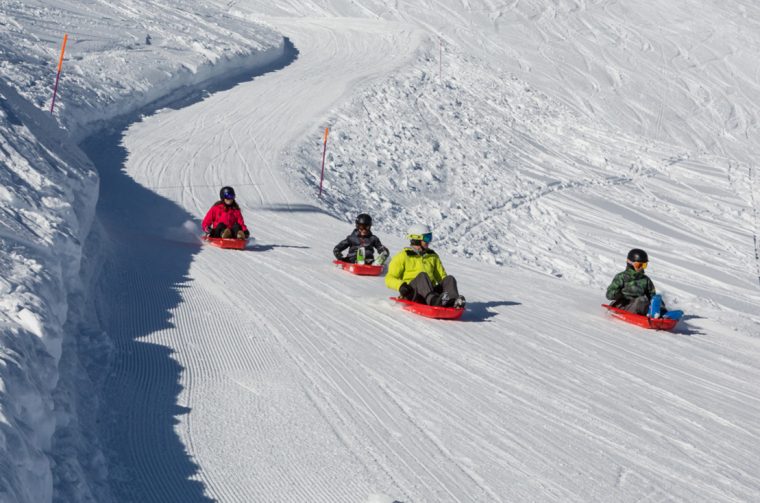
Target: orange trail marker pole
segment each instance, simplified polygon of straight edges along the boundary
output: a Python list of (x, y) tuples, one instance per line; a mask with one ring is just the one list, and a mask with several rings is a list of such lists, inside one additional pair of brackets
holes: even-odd
[(54, 87), (53, 96), (51, 104), (50, 112), (53, 113), (59, 82), (64, 56), (67, 40), (68, 35), (64, 34), (59, 61), (57, 69), (57, 74)]
[(317, 197), (321, 198), (322, 192), (322, 188), (324, 176), (324, 169), (326, 152), (326, 148), (329, 129), (326, 127), (325, 129), (323, 143), (324, 144), (323, 151), (322, 161), (321, 174), (320, 183), (319, 196)]

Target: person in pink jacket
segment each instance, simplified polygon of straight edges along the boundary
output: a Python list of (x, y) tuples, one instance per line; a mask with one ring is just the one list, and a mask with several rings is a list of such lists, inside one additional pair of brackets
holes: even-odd
[(251, 235), (246, 226), (240, 209), (238, 205), (235, 201), (235, 192), (232, 187), (226, 186), (220, 190), (220, 200), (215, 203), (208, 211), (202, 222), (202, 229), (211, 237), (246, 239)]

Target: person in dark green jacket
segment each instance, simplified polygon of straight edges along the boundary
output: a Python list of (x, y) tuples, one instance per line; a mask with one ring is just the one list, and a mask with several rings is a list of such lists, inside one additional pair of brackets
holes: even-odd
[[(627, 265), (625, 271), (621, 272), (616, 275), (607, 289), (606, 296), (614, 307), (645, 316), (648, 313), (650, 302), (656, 291), (652, 280), (644, 273), (648, 263), (648, 255), (643, 249), (631, 249), (627, 256)], [(661, 309), (665, 311), (664, 304)]]
[(428, 247), (432, 239), (432, 232), (427, 225), (418, 224), (411, 227), (407, 236), (410, 240), (410, 245), (393, 257), (389, 265), (385, 280), (386, 286), (391, 289), (399, 291), (399, 296), (411, 301), (436, 306), (464, 308), (466, 303), (465, 298), (459, 294), (455, 277), (447, 275), (438, 254)]

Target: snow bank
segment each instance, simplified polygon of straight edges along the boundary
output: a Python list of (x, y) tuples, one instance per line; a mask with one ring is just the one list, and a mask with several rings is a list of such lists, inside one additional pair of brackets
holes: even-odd
[(67, 291), (77, 283), (82, 241), (91, 224), (97, 192), (97, 177), (89, 162), (67, 138), (48, 114), (32, 106), (0, 80), (0, 211), (3, 215), (0, 231), (0, 287), (3, 295), (0, 303), (0, 430), (4, 440), (1, 444), (0, 497), (15, 501), (48, 501), (52, 492), (52, 476), (45, 453), (51, 449), (51, 439), (55, 430), (54, 405), (51, 394), (58, 382), (57, 364), (61, 355), (64, 323), (67, 317)]
[(261, 24), (228, 15), (224, 6), (212, 2), (186, 9), (185, 2), (175, 1), (155, 5), (150, 2), (134, 2), (127, 5), (96, 5), (67, 0), (52, 6), (43, 1), (8, 4), (0, 15), (0, 22), (6, 29), (1, 35), (3, 57), (0, 67), (3, 76), (28, 100), (40, 108), (49, 109), (60, 48), (64, 32), (69, 35), (63, 72), (59, 87), (55, 115), (77, 141), (86, 136), (103, 121), (108, 122), (117, 116), (130, 113), (185, 88), (192, 89), (214, 77), (244, 74), (281, 57), (284, 49), (282, 36)]
[[(76, 426), (75, 385), (76, 364), (61, 361), (63, 346), (77, 346), (64, 329), (70, 309), (68, 295), (80, 288), (81, 249), (91, 227), (98, 190), (97, 174), (75, 143), (99, 128), (111, 125), (118, 116), (132, 114), (161, 99), (199, 90), (206, 82), (241, 74), (281, 58), (285, 47), (282, 36), (261, 25), (226, 15), (224, 9), (212, 3), (187, 12), (181, 2), (135, 2), (122, 6), (64, 1), (52, 6), (43, 1), (4, 2), (0, 15), (0, 212), (3, 216), (0, 228), (0, 414), (0, 501), (29, 502), (51, 501), (54, 494), (50, 456), (56, 428)], [(60, 44), (64, 31), (70, 35), (54, 117), (48, 112)], [(88, 493), (85, 480), (68, 480), (67, 499), (84, 499)], [(77, 451), (73, 450), (55, 458), (58, 465), (77, 465)], [(87, 455), (97, 461), (97, 452)]]

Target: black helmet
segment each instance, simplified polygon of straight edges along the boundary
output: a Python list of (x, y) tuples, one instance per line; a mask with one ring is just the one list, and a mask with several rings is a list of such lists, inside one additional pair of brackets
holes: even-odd
[(221, 188), (219, 194), (220, 200), (224, 200), (225, 198), (230, 199), (235, 199), (235, 192), (233, 188), (229, 186), (226, 186)]
[(357, 226), (361, 225), (369, 227), (373, 226), (372, 225), (372, 219), (370, 215), (365, 213), (363, 213), (358, 215), (355, 221), (355, 223)]
[(637, 249), (632, 249), (628, 252), (627, 259), (628, 261), (633, 262), (648, 263), (648, 255), (644, 250), (635, 248)]

